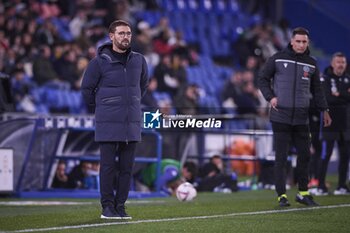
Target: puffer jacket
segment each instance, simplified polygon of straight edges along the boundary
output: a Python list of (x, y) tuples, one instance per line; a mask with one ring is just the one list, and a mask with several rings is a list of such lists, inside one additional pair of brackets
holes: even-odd
[(273, 122), (283, 123), (293, 125), (305, 125), (309, 123), (308, 115), (311, 96), (313, 96), (316, 106), (321, 112), (328, 108), (323, 89), (322, 88), (319, 75), (319, 71), (317, 67), (316, 62), (313, 58), (309, 56), (309, 52), (308, 48), (303, 54), (296, 54), (289, 43), (287, 48), (282, 51), (277, 53), (270, 57), (259, 74), (259, 87), (265, 99), (269, 102), (273, 97), (277, 97), (277, 110), (271, 108), (270, 115), (270, 120)]
[(107, 43), (99, 47), (97, 56), (91, 60), (83, 76), (82, 88), (82, 94), (85, 101), (89, 106), (95, 107), (95, 119), (96, 123), (95, 136), (95, 141), (141, 141), (141, 106), (140, 102), (142, 97), (146, 91), (148, 83), (148, 70), (145, 58), (141, 54), (128, 50), (128, 57), (125, 65), (114, 57), (112, 53), (112, 43)]

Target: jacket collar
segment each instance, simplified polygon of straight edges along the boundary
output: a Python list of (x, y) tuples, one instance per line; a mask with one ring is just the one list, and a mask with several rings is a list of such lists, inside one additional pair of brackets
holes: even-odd
[[(116, 62), (120, 61), (116, 59), (115, 56), (112, 55), (112, 51), (113, 47), (111, 42), (107, 42), (107, 43), (101, 45), (98, 49), (98, 53), (97, 53), (99, 57), (106, 59), (111, 62)], [(131, 48), (128, 48), (126, 52), (129, 60), (129, 58), (132, 53)]]
[(329, 67), (326, 67), (324, 71), (324, 75), (325, 75), (332, 78), (339, 78), (348, 76), (345, 71), (341, 76), (336, 76), (338, 75), (334, 74), (333, 69), (331, 66), (327, 66)]
[(301, 56), (310, 55), (310, 51), (308, 46), (304, 53), (300, 54), (297, 54), (293, 49), (291, 43), (289, 43), (287, 47), (283, 50), (285, 51), (290, 54), (290, 55), (294, 57), (297, 56)]

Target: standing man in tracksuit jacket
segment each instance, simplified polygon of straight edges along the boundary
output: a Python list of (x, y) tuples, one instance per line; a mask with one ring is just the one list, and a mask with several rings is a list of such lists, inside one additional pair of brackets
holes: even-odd
[(334, 193), (335, 195), (350, 194), (350, 189), (346, 184), (349, 164), (350, 148), (350, 116), (349, 112), (350, 104), (350, 76), (345, 73), (347, 64), (346, 57), (343, 53), (338, 52), (332, 55), (331, 66), (327, 67), (324, 73), (324, 88), (326, 96), (333, 122), (330, 128), (321, 128), (322, 149), (321, 158), (321, 164), (319, 172), (319, 185), (315, 195), (328, 195), (328, 189), (325, 182), (329, 160), (332, 154), (335, 142), (337, 142), (339, 151), (338, 178), (338, 185)]
[(270, 112), (270, 118), (274, 135), (275, 165), (275, 182), (279, 205), (282, 207), (290, 206), (286, 193), (286, 170), (287, 158), (290, 144), (293, 143), (298, 153), (296, 173), (299, 191), (295, 200), (302, 204), (312, 206), (317, 205), (308, 191), (308, 164), (310, 157), (310, 135), (308, 115), (311, 93), (313, 97), (316, 105), (323, 114), (324, 125), (328, 127), (331, 123), (327, 104), (320, 80), (319, 73), (315, 60), (309, 56), (309, 31), (300, 27), (293, 30), (291, 41), (287, 48), (282, 51), (275, 54), (268, 59), (259, 76), (259, 86), (266, 100), (270, 102), (271, 107)]
[[(145, 93), (148, 83), (148, 69), (145, 59), (141, 54), (131, 51), (130, 45), (132, 33), (130, 24), (122, 20), (118, 20), (111, 23), (109, 27), (109, 36), (112, 43), (107, 43), (99, 47), (97, 56), (91, 60), (83, 76), (82, 88), (82, 92), (84, 99), (87, 104), (95, 109), (95, 119), (96, 123), (95, 136), (95, 141), (99, 142), (100, 150), (100, 188), (102, 211), (101, 218), (106, 219), (132, 219), (125, 211), (125, 203), (128, 197), (135, 154), (136, 142), (141, 141), (141, 98)], [(118, 161), (116, 164), (116, 156), (118, 156)]]

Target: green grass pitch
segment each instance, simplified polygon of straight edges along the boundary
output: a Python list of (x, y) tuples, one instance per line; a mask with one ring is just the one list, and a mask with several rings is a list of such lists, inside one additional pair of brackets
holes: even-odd
[[(244, 191), (230, 194), (212, 193), (199, 193), (195, 200), (191, 202), (179, 202), (175, 197), (151, 199), (130, 200), (127, 205), (127, 211), (134, 218), (130, 220), (100, 220), (100, 206), (97, 199), (67, 199), (61, 200), (53, 199), (37, 200), (0, 198), (0, 232), (107, 232), (194, 232), (319, 232), (349, 232), (350, 226), (350, 196), (331, 196), (316, 197), (316, 201), (320, 203), (320, 207), (312, 208), (303, 206), (293, 200), (296, 193), (294, 188), (287, 193), (291, 203), (291, 207), (283, 208), (278, 207), (275, 191), (266, 190)], [(49, 201), (80, 202), (75, 205), (31, 205), (25, 206), (7, 205), (3, 204), (10, 201)]]

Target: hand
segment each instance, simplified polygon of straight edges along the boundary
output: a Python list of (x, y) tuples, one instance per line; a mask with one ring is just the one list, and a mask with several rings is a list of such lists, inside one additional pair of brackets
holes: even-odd
[(271, 107), (277, 111), (278, 111), (277, 107), (278, 101), (277, 102), (277, 97), (273, 97), (270, 101)]
[(329, 127), (331, 125), (332, 121), (332, 120), (328, 111), (324, 111), (323, 117), (324, 127)]

